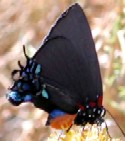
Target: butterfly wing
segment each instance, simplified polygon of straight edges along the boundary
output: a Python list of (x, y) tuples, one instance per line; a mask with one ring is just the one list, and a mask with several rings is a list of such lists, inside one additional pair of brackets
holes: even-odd
[(53, 128), (58, 129), (67, 129), (72, 125), (74, 120), (76, 116), (77, 115), (73, 115), (65, 114), (67, 115), (57, 117), (56, 119), (52, 120), (51, 124), (49, 125)]
[(101, 78), (98, 61), (94, 43), (91, 33), (90, 28), (85, 15), (83, 12), (81, 7), (77, 4), (72, 6), (65, 12), (62, 15), (57, 21), (55, 25), (51, 30), (49, 34), (44, 41), (40, 48), (34, 56), (33, 58), (35, 59), (37, 63), (41, 64), (43, 69), (41, 76), (42, 76), (47, 85), (47, 89), (49, 94), (49, 99), (54, 103), (61, 109), (67, 112), (72, 113), (76, 112), (76, 109), (78, 109), (78, 104), (84, 104), (86, 101), (86, 99), (93, 101), (99, 96), (102, 95), (102, 85)]

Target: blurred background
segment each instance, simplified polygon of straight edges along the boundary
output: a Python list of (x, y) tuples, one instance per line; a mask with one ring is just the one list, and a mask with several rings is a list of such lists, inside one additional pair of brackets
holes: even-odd
[[(125, 0), (107, 0), (103, 1), (99, 0), (38, 0), (34, 1), (28, 0), (23, 0), (19, 1), (15, 0), (0, 0), (0, 141), (45, 141), (49, 133), (49, 129), (44, 126), (46, 120), (47, 114), (41, 110), (37, 109), (30, 104), (22, 104), (21, 106), (17, 107), (12, 106), (6, 99), (6, 92), (8, 91), (8, 87), (12, 85), (11, 74), (10, 76), (12, 70), (18, 68), (17, 61), (20, 60), (24, 65), (25, 61), (25, 58), (23, 54), (22, 44), (26, 44), (28, 55), (32, 56), (38, 48), (46, 34), (48, 33), (51, 27), (58, 16), (73, 3), (78, 2), (82, 6), (90, 24), (93, 36), (98, 54), (102, 76), (104, 92), (104, 106), (109, 110), (125, 133), (125, 86), (124, 88), (125, 82)], [(116, 134), (121, 137), (121, 134), (117, 126), (113, 124), (110, 130), (113, 136)], [(109, 119), (110, 125), (111, 123)]]

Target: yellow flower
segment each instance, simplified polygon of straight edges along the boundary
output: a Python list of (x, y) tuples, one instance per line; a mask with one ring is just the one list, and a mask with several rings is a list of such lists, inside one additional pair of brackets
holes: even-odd
[(67, 130), (62, 129), (64, 130), (58, 130), (58, 131), (56, 130), (52, 133), (51, 134), (47, 141), (120, 141), (120, 139), (114, 139), (110, 137), (106, 127), (97, 126), (96, 124), (92, 125), (90, 124), (86, 124), (86, 126), (82, 127), (84, 126), (81, 126), (73, 125), (71, 129), (67, 132), (65, 131)]

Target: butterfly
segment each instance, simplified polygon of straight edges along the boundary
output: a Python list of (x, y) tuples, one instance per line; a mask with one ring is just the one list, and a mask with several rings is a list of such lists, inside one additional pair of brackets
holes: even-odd
[[(18, 106), (24, 102), (31, 102), (37, 107), (45, 111), (49, 114), (46, 124), (56, 128), (60, 128), (64, 120), (68, 120), (68, 125), (69, 129), (72, 124), (82, 125), (84, 126), (88, 123), (93, 124), (95, 123), (99, 125), (104, 122), (104, 118), (106, 111), (102, 104), (103, 98), (102, 82), (97, 54), (95, 48), (95, 46), (87, 19), (82, 9), (78, 4), (73, 4), (69, 9), (64, 12), (56, 22), (38, 50), (32, 58), (28, 57), (25, 50), (25, 47), (23, 47), (26, 60), (26, 64), (24, 67), (18, 60), (19, 70), (14, 70), (12, 73), (13, 82), (14, 82), (7, 95), (7, 98), (13, 105)], [(18, 72), (19, 76), (17, 79), (15, 77)]]

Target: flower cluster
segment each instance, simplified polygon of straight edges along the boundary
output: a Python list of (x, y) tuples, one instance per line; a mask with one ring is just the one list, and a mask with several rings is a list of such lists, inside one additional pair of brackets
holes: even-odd
[(89, 124), (85, 124), (87, 125), (83, 127), (83, 126), (72, 125), (74, 126), (67, 132), (63, 130), (58, 130), (54, 131), (56, 130), (53, 131), (48, 139), (48, 141), (120, 141), (120, 139), (115, 139), (111, 138), (105, 125), (105, 127), (98, 126), (95, 124), (93, 125)]

